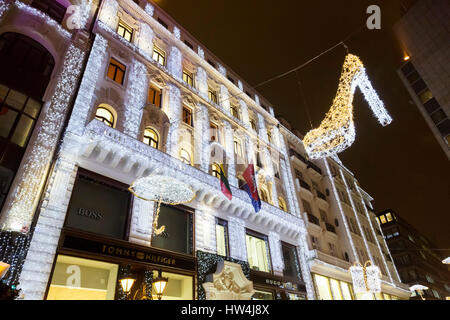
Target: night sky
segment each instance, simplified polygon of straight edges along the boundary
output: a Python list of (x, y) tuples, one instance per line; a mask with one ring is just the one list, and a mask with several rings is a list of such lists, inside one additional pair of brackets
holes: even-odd
[[(390, 207), (437, 245), (437, 249), (450, 249), (449, 183), (450, 179), (449, 162), (447, 158), (402, 84), (396, 72), (402, 63), (403, 51), (393, 33), (392, 26), (401, 16), (400, 1), (365, 1), (361, 0), (329, 1), (203, 0), (157, 0), (156, 3), (206, 47), (249, 84), (253, 86), (298, 66), (345, 39), (350, 52), (359, 56), (366, 67), (368, 76), (393, 119), (392, 123), (386, 127), (380, 126), (358, 89), (354, 101), (356, 140), (352, 146), (339, 155), (345, 166), (354, 173), (363, 188), (375, 199), (374, 204), (376, 212)], [(298, 74), (301, 84), (301, 91), (298, 85), (295, 73), (269, 83), (256, 89), (273, 105), (276, 114), (288, 119), (292, 126), (304, 134), (311, 129), (308, 113), (314, 127), (318, 127), (331, 105), (336, 92), (343, 62), (345, 57), (345, 49), (341, 45), (301, 69)], [(381, 30), (367, 30), (366, 25), (366, 7), (375, 3), (381, 7)]]

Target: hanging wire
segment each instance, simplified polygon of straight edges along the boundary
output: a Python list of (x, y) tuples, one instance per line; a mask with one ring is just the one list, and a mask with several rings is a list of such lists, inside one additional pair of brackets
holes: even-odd
[(300, 78), (298, 72), (298, 70), (296, 70), (295, 73), (299, 89), (299, 93), (303, 101), (303, 106), (304, 104), (306, 114), (312, 130), (313, 128), (311, 117), (309, 111), (308, 105), (306, 101), (306, 97), (303, 92), (301, 83)]

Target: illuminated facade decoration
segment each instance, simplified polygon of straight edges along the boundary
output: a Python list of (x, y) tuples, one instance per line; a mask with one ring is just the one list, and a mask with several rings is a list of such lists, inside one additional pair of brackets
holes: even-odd
[[(213, 296), (202, 286), (207, 270), (222, 259), (240, 265), (238, 286), (248, 288), (244, 297), (256, 299), (320, 299), (314, 275), (319, 273), (351, 283), (347, 263), (367, 260), (358, 256), (369, 249), (374, 264), (383, 269), (377, 237), (369, 236), (354, 240), (350, 223), (345, 228), (347, 215), (363, 220), (357, 205), (371, 198), (351, 184), (338, 183), (342, 173), (332, 176), (331, 166), (341, 165), (329, 158), (325, 163), (294, 159), (291, 148), (303, 148), (303, 143), (275, 117), (268, 101), (236, 79), (237, 86), (226, 77), (233, 72), (175, 23), (153, 2), (137, 4), (130, 0), (107, 0), (100, 3), (92, 2), (91, 15), (98, 11), (98, 19), (90, 19), (93, 28), (79, 29), (91, 48), (79, 47), (72, 43), (71, 31), (23, 3), (10, 2), (10, 7), (0, 6), (0, 23), (7, 23), (13, 9), (32, 15), (66, 42), (67, 52), (60, 52), (62, 64), (55, 84), (44, 101), (48, 107), (28, 149), (25, 164), (19, 172), (1, 215), (5, 244), (12, 232), (23, 233), (22, 245), (11, 267), (17, 271), (11, 283), (19, 281), (24, 299), (36, 300), (64, 298), (70, 291), (104, 299), (123, 298), (124, 294), (117, 281), (129, 272), (144, 275), (143, 265), (161, 267), (163, 276), (179, 286), (167, 299), (204, 299)], [(250, 163), (255, 166), (257, 188), (265, 193), (260, 211), (256, 214), (247, 193), (242, 187), (243, 173)], [(349, 252), (348, 261), (323, 258), (323, 253), (311, 248), (310, 237), (319, 233), (318, 240), (326, 242), (329, 252)], [(381, 286), (381, 292), (404, 297), (405, 293), (392, 272), (390, 279), (384, 270)], [(311, 202), (311, 208), (338, 219), (340, 227), (333, 227), (333, 219), (318, 227), (313, 223), (315, 212), (306, 212), (302, 202), (304, 198)], [(90, 265), (94, 274), (106, 274), (108, 278), (99, 288), (95, 283), (78, 281)], [(232, 201), (222, 194), (217, 169), (223, 165), (230, 185)], [(166, 202), (161, 196), (162, 186), (149, 177), (171, 177)], [(133, 35), (126, 39), (117, 32), (120, 19), (124, 20)], [(120, 77), (109, 77), (110, 61), (120, 62)], [(340, 192), (353, 195), (360, 193), (351, 206), (342, 203)], [(158, 106), (147, 97), (151, 87), (159, 89)], [(63, 279), (53, 275), (71, 264), (72, 274)], [(374, 230), (369, 222), (358, 221), (358, 230)], [(193, 74), (191, 84), (182, 80), (184, 68)], [(343, 296), (350, 297), (352, 288), (340, 283)], [(313, 181), (298, 181), (297, 168)], [(217, 93), (217, 101), (208, 100), (209, 87)], [(135, 297), (134, 287), (141, 288), (136, 281), (128, 296)], [(148, 187), (139, 190), (139, 180)], [(153, 55), (155, 48), (165, 56)], [(396, 268), (387, 261), (384, 268)], [(214, 290), (224, 294), (219, 284)], [(59, 151), (50, 163), (55, 148)], [(238, 112), (229, 112), (232, 104)], [(64, 135), (58, 135), (66, 123)], [(160, 193), (150, 195), (152, 188)], [(25, 252), (26, 260), (18, 262)], [(169, 31), (162, 23), (169, 24)]]
[(340, 79), (337, 93), (332, 106), (318, 128), (312, 130), (306, 134), (303, 140), (306, 150), (309, 156), (314, 159), (327, 157), (337, 153), (341, 152), (353, 144), (355, 137), (355, 126), (353, 120), (353, 97), (356, 87), (359, 87), (373, 112), (381, 125), (385, 126), (389, 124), (392, 120), (371, 84), (366, 74), (365, 69), (360, 59), (356, 55), (348, 54), (345, 59)]

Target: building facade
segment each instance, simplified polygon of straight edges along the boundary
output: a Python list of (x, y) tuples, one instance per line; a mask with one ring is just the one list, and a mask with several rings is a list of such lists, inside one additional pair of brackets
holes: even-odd
[(438, 142), (450, 160), (450, 90), (448, 86), (450, 79), (450, 67), (448, 61), (450, 53), (450, 36), (448, 31), (450, 18), (450, 4), (444, 0), (426, 0), (424, 1), (416, 1), (408, 8), (404, 15), (394, 26), (394, 31), (403, 48), (405, 55), (408, 59), (398, 71), (399, 76)]
[[(445, 300), (450, 294), (450, 274), (447, 265), (441, 263), (445, 257), (441, 257), (441, 252), (445, 253), (445, 251), (434, 250), (438, 247), (430, 241), (404, 220), (394, 210), (388, 209), (377, 213), (377, 219), (389, 247), (403, 283), (405, 283), (411, 286), (418, 284), (428, 287), (428, 290), (423, 290), (423, 298), (434, 300)], [(418, 292), (414, 292), (411, 299), (417, 300), (423, 299)]]
[[(265, 299), (371, 299), (353, 294), (348, 269), (351, 263), (372, 260), (383, 272), (382, 290), (386, 297), (407, 298), (410, 294), (400, 283), (394, 266), (386, 257), (389, 252), (376, 234), (371, 211), (366, 206), (371, 200), (337, 158), (312, 162), (303, 157), (304, 151), (301, 140), (276, 118), (271, 105), (153, 3), (145, 1), (117, 0), (94, 1), (75, 7), (77, 18), (74, 29), (70, 7), (77, 3), (35, 0), (27, 2), (5, 1), (0, 10), (0, 36), (13, 32), (16, 38), (5, 38), (12, 43), (25, 36), (35, 39), (35, 32), (26, 33), (20, 17), (42, 28), (41, 51), (55, 60), (55, 69), (45, 71), (50, 84), (43, 83), (44, 98), (28, 93), (37, 101), (42, 101), (43, 108), (30, 135), (20, 167), (10, 169), (11, 183), (5, 185), (2, 212), (2, 258), (14, 266), (7, 281), (19, 281), (23, 299), (122, 299), (153, 294), (145, 287), (160, 270), (169, 283), (163, 298), (185, 300), (223, 297)], [(190, 186), (196, 197), (191, 202), (177, 205), (161, 205), (159, 223), (167, 227), (161, 236), (153, 236), (153, 222), (156, 204), (134, 196), (128, 188), (136, 179), (151, 175), (168, 176)], [(262, 203), (261, 210), (256, 213), (243, 186), (243, 173), (250, 163), (255, 164), (257, 185)], [(129, 294), (124, 293), (117, 281), (131, 272), (137, 280)], [(231, 201), (222, 193), (219, 180), (222, 168), (226, 175), (233, 195)], [(8, 94), (20, 88), (16, 82), (5, 88), (5, 108), (14, 109)], [(54, 40), (56, 49), (51, 51), (46, 27), (52, 29), (62, 36)], [(331, 284), (332, 295), (324, 296), (323, 276)], [(322, 223), (310, 222), (319, 209), (325, 212)], [(314, 236), (328, 249), (319, 250), (312, 241)], [(358, 224), (351, 233), (345, 215)], [(331, 278), (341, 282), (338, 296)], [(314, 189), (304, 187), (310, 180)], [(9, 138), (8, 143), (17, 145), (16, 140)], [(28, 116), (28, 104), (22, 111)], [(212, 284), (210, 274), (216, 274)]]

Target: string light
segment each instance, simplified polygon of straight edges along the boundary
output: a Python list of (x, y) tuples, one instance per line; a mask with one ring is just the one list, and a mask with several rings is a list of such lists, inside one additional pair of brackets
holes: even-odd
[(364, 67), (360, 59), (356, 55), (348, 54), (345, 59), (340, 79), (337, 93), (332, 105), (319, 127), (308, 132), (303, 139), (306, 151), (312, 159), (324, 158), (343, 151), (351, 145), (355, 139), (355, 129), (353, 119), (353, 97), (357, 85), (363, 93), (366, 100), (380, 123), (385, 126), (391, 122), (392, 120), (385, 109), (383, 103), (378, 97), (366, 75)]

